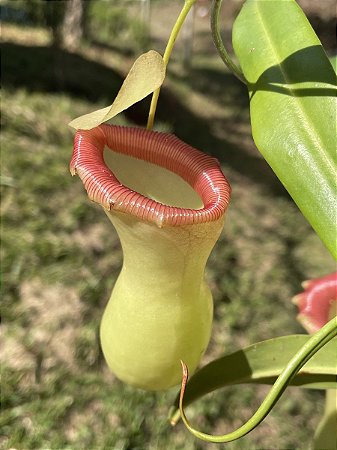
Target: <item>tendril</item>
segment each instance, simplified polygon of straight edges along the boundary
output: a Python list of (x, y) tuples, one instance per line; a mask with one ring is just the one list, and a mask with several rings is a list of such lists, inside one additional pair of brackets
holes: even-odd
[(247, 434), (263, 421), (275, 405), (292, 379), (306, 363), (317, 352), (326, 344), (337, 335), (337, 318), (333, 318), (323, 327), (307, 341), (293, 357), (281, 373), (259, 408), (251, 418), (246, 423), (236, 430), (227, 434), (221, 435), (212, 435), (201, 432), (195, 429), (190, 425), (183, 408), (183, 402), (185, 390), (188, 379), (188, 370), (185, 363), (181, 361), (183, 372), (182, 384), (179, 403), (179, 407), (182, 420), (187, 428), (192, 434), (201, 439), (209, 442), (222, 443), (233, 441), (238, 439)]
[(245, 84), (248, 84), (241, 70), (232, 60), (223, 43), (221, 36), (219, 24), (219, 19), (222, 1), (223, 0), (213, 0), (212, 4), (211, 13), (211, 27), (213, 40), (216, 47), (221, 58), (230, 70), (239, 80)]

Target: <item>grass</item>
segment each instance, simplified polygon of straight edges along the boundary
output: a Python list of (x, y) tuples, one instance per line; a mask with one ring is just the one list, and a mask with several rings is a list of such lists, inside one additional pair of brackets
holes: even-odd
[[(20, 79), (15, 54), (24, 55), (23, 47), (11, 41), (9, 61), (5, 67), (2, 106), (2, 233), (3, 328), (1, 448), (33, 449), (213, 450), (214, 445), (197, 441), (179, 424), (172, 430), (166, 418), (178, 389), (160, 393), (143, 392), (124, 385), (109, 372), (102, 358), (97, 337), (100, 318), (121, 266), (122, 254), (116, 234), (98, 206), (88, 201), (79, 180), (70, 176), (68, 167), (72, 146), (72, 133), (66, 125), (73, 117), (106, 105), (102, 91), (107, 90), (109, 74), (116, 81), (116, 66), (108, 66), (80, 55), (75, 56), (83, 66), (80, 83), (81, 91), (71, 90), (76, 76), (65, 66), (62, 86), (54, 90), (41, 71), (36, 71), (33, 60), (26, 59), (27, 76)], [(215, 318), (211, 344), (202, 363), (256, 341), (286, 334), (304, 332), (295, 320), (296, 310), (289, 299), (301, 290), (300, 284), (304, 279), (321, 275), (334, 269), (334, 263), (312, 230), (254, 148), (249, 133), (247, 100), (241, 86), (226, 73), (221, 65), (213, 62), (207, 67), (207, 58), (201, 56), (195, 60), (187, 78), (175, 62), (158, 110), (159, 127), (171, 130), (186, 141), (219, 157), (233, 188), (233, 196), (224, 231), (208, 263), (207, 278), (214, 294)], [(323, 408), (323, 392), (292, 388), (287, 391), (271, 414), (262, 425), (241, 440), (218, 448), (241, 449), (308, 449)], [(199, 401), (187, 410), (191, 422), (204, 431), (220, 433), (236, 428), (255, 411), (267, 391), (266, 387), (231, 387)], [(102, 94), (94, 104), (91, 83), (94, 76)], [(131, 119), (141, 117), (141, 107), (134, 115), (118, 118), (119, 123), (133, 123)], [(39, 68), (50, 56), (47, 46), (39, 54)], [(111, 61), (119, 60), (113, 52)], [(30, 43), (29, 51), (34, 52), (34, 45)]]

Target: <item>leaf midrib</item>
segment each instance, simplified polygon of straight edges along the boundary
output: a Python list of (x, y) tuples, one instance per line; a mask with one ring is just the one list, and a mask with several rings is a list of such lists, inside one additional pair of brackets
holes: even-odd
[[(293, 98), (297, 99), (299, 103), (294, 103), (295, 107), (298, 111), (298, 113), (301, 117), (303, 121), (306, 121), (309, 126), (306, 129), (309, 136), (314, 143), (314, 145), (320, 149), (320, 153), (325, 159), (331, 170), (334, 171), (334, 165), (328, 153), (325, 149), (318, 132), (317, 131), (314, 123), (310, 119), (307, 114), (304, 106), (301, 100), (291, 86), (290, 80), (288, 79), (287, 74), (283, 67), (282, 62), (278, 62), (279, 67), (285, 83), (287, 87)], [(266, 26), (259, 6), (259, 2), (255, 2), (257, 14), (258, 18), (265, 33), (266, 38), (277, 61), (281, 60), (280, 54), (276, 51), (275, 46), (270, 33)]]

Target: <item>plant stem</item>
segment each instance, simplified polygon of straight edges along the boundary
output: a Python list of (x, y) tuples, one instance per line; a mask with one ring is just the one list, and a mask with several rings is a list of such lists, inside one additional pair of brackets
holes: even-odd
[[(181, 28), (188, 13), (196, 0), (185, 0), (183, 8), (180, 13), (173, 28), (165, 50), (163, 58), (166, 68), (170, 57), (176, 40), (179, 32)], [(160, 87), (153, 93), (152, 97), (148, 119), (147, 126), (147, 130), (152, 130), (154, 122), (155, 113), (160, 92)]]
[(238, 66), (233, 62), (229, 54), (224, 46), (221, 36), (219, 26), (219, 17), (221, 8), (222, 0), (213, 0), (212, 4), (211, 15), (211, 27), (213, 40), (216, 47), (221, 58), (233, 74), (241, 81), (245, 84), (248, 84), (242, 72)]
[(219, 443), (232, 441), (238, 439), (252, 431), (268, 414), (281, 396), (291, 380), (299, 371), (311, 357), (327, 343), (337, 335), (337, 317), (331, 320), (307, 341), (293, 357), (279, 376), (271, 389), (257, 411), (246, 423), (236, 430), (227, 434), (219, 436), (215, 436), (200, 432), (192, 427), (189, 423), (185, 415), (183, 408), (183, 399), (188, 377), (187, 367), (182, 361), (183, 371), (183, 379), (179, 406), (182, 419), (190, 432), (197, 437), (206, 441)]

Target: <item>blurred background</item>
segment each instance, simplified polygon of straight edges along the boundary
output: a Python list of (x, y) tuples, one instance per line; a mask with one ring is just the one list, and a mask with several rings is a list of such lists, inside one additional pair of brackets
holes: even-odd
[[(2, 237), (1, 256), (3, 315), (1, 448), (36, 449), (197, 450), (206, 449), (308, 449), (323, 407), (323, 392), (290, 388), (264, 423), (242, 440), (224, 446), (204, 443), (191, 436), (180, 423), (173, 430), (167, 422), (167, 413), (179, 388), (161, 393), (144, 392), (124, 385), (108, 370), (101, 355), (97, 334), (100, 318), (121, 266), (122, 254), (116, 233), (99, 207), (88, 200), (79, 178), (71, 178), (68, 167), (72, 151), (73, 132), (67, 125), (71, 119), (111, 103), (132, 63), (139, 54), (152, 48), (163, 54), (168, 36), (182, 5), (181, 0), (71, 0), (65, 1), (1, 0), (2, 79)], [(179, 36), (159, 102), (155, 129), (171, 132), (190, 144), (218, 158), (233, 188), (233, 195), (224, 231), (209, 260), (206, 276), (214, 294), (215, 316), (212, 340), (201, 364), (256, 341), (304, 331), (296, 321), (296, 309), (289, 299), (300, 291), (302, 280), (332, 272), (335, 266), (332, 259), (256, 149), (251, 138), (246, 88), (230, 74), (217, 55), (211, 40), (209, 22), (210, 1), (198, 0)], [(195, 426), (207, 432), (220, 433), (231, 431), (252, 415), (268, 391), (267, 387), (240, 386), (212, 394), (189, 408), (188, 415)], [(335, 47), (334, 0), (299, 0), (328, 52)], [(145, 126), (149, 104), (146, 99), (113, 120), (114, 124)], [(228, 0), (223, 3), (223, 36), (230, 49), (231, 25), (242, 4), (241, 0)]]

